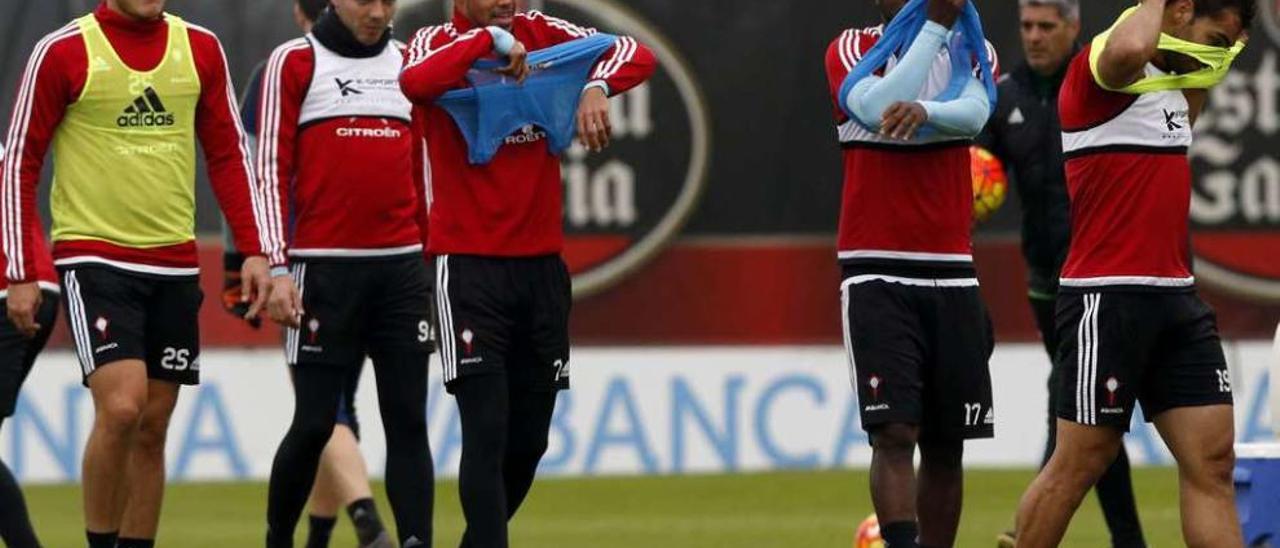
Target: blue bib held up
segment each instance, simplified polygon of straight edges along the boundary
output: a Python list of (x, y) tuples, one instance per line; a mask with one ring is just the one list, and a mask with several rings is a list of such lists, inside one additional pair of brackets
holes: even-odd
[(607, 34), (597, 34), (529, 53), (527, 61), (531, 70), (523, 85), (492, 71), (508, 64), (498, 60), (482, 60), (474, 64), (466, 77), (472, 87), (447, 92), (436, 101), (454, 120), (468, 145), (468, 160), (473, 165), (482, 165), (490, 162), (509, 135), (526, 126), (537, 126), (547, 133), (551, 153), (558, 155), (571, 146), (576, 134), (576, 116), (581, 97), (591, 70), (602, 55), (614, 45), (617, 37)]

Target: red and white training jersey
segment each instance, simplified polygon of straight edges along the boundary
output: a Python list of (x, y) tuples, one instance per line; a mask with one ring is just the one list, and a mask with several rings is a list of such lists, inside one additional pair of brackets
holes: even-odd
[[(34, 266), (35, 278), (41, 288), (56, 292), (60, 291), (59, 280), (41, 226), (37, 224), (34, 228), (35, 233), (32, 241), (36, 249), (32, 250), (35, 261)], [(0, 299), (7, 299), (8, 287), (8, 281), (6, 276), (0, 276)], [(8, 258), (0, 252), (0, 272), (8, 268)], [(0, 142), (0, 166), (5, 158), (5, 146)]]
[(421, 140), (412, 125), (412, 105), (400, 90), (398, 78), (404, 61), (403, 45), (391, 40), (378, 56), (349, 58), (327, 47), (314, 34), (285, 43), (276, 49), (265, 68), (258, 120), (258, 164), (263, 188), (280, 196), (281, 216), (274, 221), (288, 223), (291, 258), (370, 258), (422, 252), (425, 243), (426, 200), (420, 169)]
[[(433, 102), (447, 91), (468, 86), (465, 76), (475, 62), (493, 55), (493, 38), (485, 29), (476, 27), (456, 9), (452, 23), (419, 29), (410, 44), (408, 62), (400, 81), (406, 96), (418, 106), (428, 147), (427, 182), (431, 198), (429, 251), (433, 254), (464, 254), (506, 257), (521, 257), (559, 254), (563, 246), (562, 184), (560, 159), (549, 151), (545, 132), (532, 127), (509, 137), (490, 163), (478, 166), (469, 164), (467, 143), (451, 117)], [(614, 47), (604, 53), (589, 78), (606, 84), (611, 95), (618, 95), (646, 81), (656, 68), (656, 59), (648, 48), (629, 37), (620, 37)], [(530, 52), (594, 34), (597, 31), (534, 11), (518, 14), (510, 31)]]
[[(1192, 139), (1188, 101), (1180, 90), (1135, 95), (1108, 91), (1099, 84), (1089, 65), (1089, 48), (1084, 48), (1070, 64), (1059, 98), (1072, 226), (1070, 250), (1062, 272), (1061, 286), (1068, 289), (1131, 286), (1178, 289), (1192, 288), (1189, 218), (1192, 175), (1187, 155)], [(1161, 74), (1153, 65), (1146, 68), (1148, 75)]]
[[(45, 279), (41, 266), (45, 252), (36, 205), (37, 188), (48, 152), (64, 116), (84, 91), (91, 63), (79, 27), (73, 23), (45, 36), (33, 49), (17, 93), (6, 140), (9, 150), (0, 173), (0, 186), (10, 193), (3, 216), (5, 229), (15, 236), (12, 242), (41, 244), (21, 245), (21, 265), (7, 269), (10, 282), (27, 282)], [(196, 115), (196, 133), (204, 154), (210, 183), (239, 249), (248, 255), (265, 255), (274, 266), (286, 263), (283, 233), (269, 229), (266, 216), (272, 204), (260, 203), (246, 138), (240, 123), (225, 54), (217, 35), (202, 27), (187, 22), (192, 54), (201, 89)], [(153, 275), (193, 275), (199, 273), (196, 241), (155, 248), (128, 247), (97, 240), (60, 240), (52, 250), (58, 261), (95, 263)], [(137, 21), (112, 11), (103, 0), (93, 13), (115, 52), (125, 64), (137, 71), (155, 67), (167, 56), (168, 26), (165, 20)]]
[[(861, 126), (843, 113), (838, 93), (846, 77), (881, 38), (883, 26), (845, 30), (829, 45), (825, 63), (837, 126), (838, 139), (844, 151), (844, 185), (837, 244), (841, 263), (936, 268), (972, 268), (971, 230), (973, 201), (969, 146), (972, 140), (940, 135), (918, 137), (907, 142), (886, 138)], [(943, 47), (917, 100), (930, 100), (942, 92), (949, 84), (952, 69), (949, 54)], [(998, 60), (994, 48), (988, 43), (987, 54), (998, 75)], [(889, 58), (884, 71), (892, 71), (897, 58)]]

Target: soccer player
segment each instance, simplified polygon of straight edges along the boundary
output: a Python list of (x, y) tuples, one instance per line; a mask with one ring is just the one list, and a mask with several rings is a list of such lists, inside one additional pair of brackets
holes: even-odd
[[(41, 303), (34, 319), (36, 324), (34, 332), (20, 331), (6, 314), (0, 316), (0, 424), (14, 413), (20, 389), (31, 370), (38, 355), (45, 346), (54, 327), (60, 294), (56, 273), (42, 235), (37, 233), (31, 242), (38, 247), (35, 254), (35, 276), (41, 292)], [(19, 485), (9, 469), (0, 461), (0, 538), (6, 546), (14, 548), (34, 548), (39, 546)], [(0, 277), (0, 309), (7, 309), (7, 281)], [(5, 147), (0, 144), (0, 165), (5, 157)], [(5, 266), (6, 261), (0, 256), (0, 266)]]
[[(1022, 251), (1029, 271), (1029, 301), (1045, 348), (1052, 363), (1060, 341), (1053, 322), (1060, 270), (1070, 241), (1070, 215), (1058, 112), (1058, 96), (1070, 61), (1079, 48), (1080, 8), (1079, 0), (1019, 0), (1020, 37), (1026, 60), (1013, 69), (999, 84), (998, 105), (986, 129), (977, 140), (1010, 167), (1017, 194), (1022, 204)], [(1115, 548), (1142, 548), (1145, 544), (1136, 508), (1127, 453), (1121, 448), (1116, 460), (1098, 481), (1096, 492)], [(1056, 437), (1056, 367), (1049, 376), (1048, 436), (1041, 464), (1046, 463), (1052, 454)], [(1011, 531), (1000, 536), (1001, 546), (1013, 547), (1017, 533)]]
[[(296, 400), (293, 420), (273, 463), (269, 492), (267, 546), (292, 546), (294, 529), (315, 482), (322, 452), (334, 434), (338, 413), (353, 396), (355, 376), (368, 356), (373, 361), (387, 446), (386, 483), (401, 547), (426, 546), (431, 542), (433, 474), (425, 414), (432, 336), (430, 323), (432, 278), (424, 253), (427, 202), (421, 175), (421, 136), (413, 130), (412, 105), (399, 88), (398, 79), (404, 60), (403, 45), (392, 40), (390, 26), (397, 6), (393, 0), (332, 0), (330, 8), (321, 14), (308, 35), (282, 44), (270, 57), (262, 83), (257, 155), (263, 188), (288, 199), (279, 219), (292, 219), (290, 254), (305, 313), (286, 337), (286, 356), (292, 368)], [(389, 538), (361, 539), (363, 545), (390, 546)], [(355, 450), (354, 438), (348, 436), (348, 447)]]
[(1254, 17), (1254, 0), (1145, 0), (1072, 60), (1060, 93), (1060, 113), (1071, 207), (1071, 240), (1057, 305), (1057, 449), (1023, 498), (1018, 514), (1018, 546), (1034, 547), (1057, 546), (1084, 495), (1116, 459), (1136, 403), (1140, 403), (1146, 420), (1154, 423), (1179, 465), (1183, 537), (1188, 547), (1243, 545), (1233, 497), (1234, 436), (1231, 386), (1213, 312), (1197, 295), (1191, 270), (1188, 221), (1192, 174), (1187, 156), (1195, 120), (1204, 107), (1208, 89), (1224, 76)]
[[(354, 527), (358, 542), (363, 546), (383, 541), (387, 536), (370, 489), (367, 467), (359, 446), (359, 423), (354, 402), (363, 367), (352, 367), (341, 402), (332, 436), (325, 447), (312, 491), (307, 504), (309, 509), (307, 548), (322, 548), (328, 546), (340, 510), (344, 508)], [(248, 305), (240, 300), (242, 285), (239, 272), (245, 256), (235, 249), (234, 242), (224, 225), (224, 282), (223, 302), (225, 310), (238, 317), (243, 317)], [(268, 64), (264, 61), (253, 72), (241, 103), (241, 118), (251, 144), (251, 149), (256, 149), (259, 111), (261, 104), (262, 81)], [(329, 0), (297, 0), (294, 4), (294, 20), (303, 33), (309, 33), (315, 22), (329, 5)], [(257, 329), (261, 322), (249, 321), (250, 325)]]
[(21, 332), (36, 333), (42, 297), (38, 283), (40, 255), (36, 189), (47, 151), (54, 151), (52, 201), (54, 262), (61, 276), (67, 314), (85, 382), (92, 394), (96, 413), (82, 463), (86, 534), (91, 547), (152, 546), (157, 529), (164, 483), (164, 448), (168, 422), (182, 385), (195, 385), (199, 378), (198, 312), (201, 301), (194, 231), (196, 138), (203, 147), (213, 188), (241, 248), (250, 256), (243, 267), (244, 299), (253, 299), (247, 315), (256, 317), (266, 305), (273, 319), (286, 319), (296, 306), (296, 292), (286, 269), (282, 234), (277, 224), (271, 229), (268, 216), (277, 207), (257, 192), (220, 42), (211, 32), (164, 12), (164, 0), (104, 0), (95, 11), (46, 36), (35, 48), (19, 88), (8, 135), (10, 150), (2, 172), (4, 250), (8, 260), (8, 316)]
[[(993, 437), (994, 419), (988, 361), (994, 342), (971, 256), (972, 193), (969, 148), (971, 139), (985, 126), (990, 110), (989, 84), (996, 65), (994, 48), (985, 43), (965, 53), (976, 65), (951, 66), (951, 28), (965, 8), (965, 0), (931, 0), (904, 5), (904, 0), (876, 1), (886, 23), (896, 17), (920, 16), (905, 9), (926, 10), (927, 20), (917, 36), (903, 39), (910, 48), (881, 67), (859, 67), (891, 28), (884, 25), (844, 31), (828, 48), (826, 66), (845, 161), (843, 205), (838, 238), (845, 340), (862, 419), (873, 448), (871, 471), (872, 499), (887, 547), (953, 546), (961, 511), (963, 440)], [(952, 99), (934, 102), (955, 72), (963, 70), (964, 92)], [(917, 445), (922, 455), (918, 477), (912, 463)]]
[[(570, 276), (560, 254), (563, 246), (561, 159), (550, 153), (546, 131), (532, 126), (509, 138), (488, 164), (471, 165), (466, 141), (451, 116), (433, 102), (448, 91), (466, 86), (465, 76), (475, 61), (496, 55), (510, 58), (504, 74), (522, 79), (529, 72), (525, 53), (591, 35), (596, 32), (535, 11), (518, 14), (513, 0), (458, 0), (451, 23), (419, 29), (410, 46), (408, 66), (400, 78), (404, 92), (423, 112), (428, 152), (431, 197), (429, 251), (436, 256), (436, 288), (446, 389), (456, 397), (462, 422), (463, 447), (460, 470), (461, 499), (467, 527), (462, 546), (490, 548), (508, 546), (507, 524), (527, 495), (546, 447), (557, 391), (569, 387), (568, 317), (571, 304)], [(657, 67), (651, 51), (631, 38), (623, 37), (600, 58), (582, 92), (577, 117), (579, 138), (588, 149), (599, 150), (610, 143), (609, 98), (643, 83)]]

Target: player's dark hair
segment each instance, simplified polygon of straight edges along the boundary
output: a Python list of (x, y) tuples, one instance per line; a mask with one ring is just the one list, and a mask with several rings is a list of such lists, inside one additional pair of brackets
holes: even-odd
[(1194, 16), (1199, 17), (1216, 17), (1226, 10), (1235, 9), (1241, 20), (1242, 28), (1247, 29), (1251, 28), (1257, 12), (1257, 0), (1194, 0)]
[(330, 5), (330, 0), (295, 0), (305, 17), (310, 21), (315, 22), (323, 12)]

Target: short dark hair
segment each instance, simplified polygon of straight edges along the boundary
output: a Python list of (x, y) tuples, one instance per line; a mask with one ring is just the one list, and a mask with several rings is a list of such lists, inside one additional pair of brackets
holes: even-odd
[(1199, 17), (1216, 17), (1226, 10), (1233, 9), (1237, 11), (1244, 29), (1249, 29), (1252, 25), (1257, 13), (1256, 0), (1194, 0), (1194, 16)]
[(310, 21), (315, 22), (323, 12), (330, 4), (330, 0), (296, 0), (297, 4), (306, 18)]

